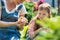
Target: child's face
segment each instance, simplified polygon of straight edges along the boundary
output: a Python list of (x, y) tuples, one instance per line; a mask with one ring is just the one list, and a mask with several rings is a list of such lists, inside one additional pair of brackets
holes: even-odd
[(38, 10), (38, 14), (37, 14), (39, 19), (42, 20), (47, 17), (48, 18), (49, 13), (45, 10)]

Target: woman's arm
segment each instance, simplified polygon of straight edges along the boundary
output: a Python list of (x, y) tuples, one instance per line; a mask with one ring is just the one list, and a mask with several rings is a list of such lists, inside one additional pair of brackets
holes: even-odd
[(0, 27), (6, 27), (13, 26), (17, 26), (17, 23), (15, 22), (8, 22), (0, 21)]

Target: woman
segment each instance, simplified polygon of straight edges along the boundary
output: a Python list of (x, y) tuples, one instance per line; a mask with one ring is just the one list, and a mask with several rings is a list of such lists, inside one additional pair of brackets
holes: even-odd
[[(1, 24), (0, 29), (0, 40), (19, 40), (20, 36), (20, 33), (18, 31), (19, 28), (16, 26), (21, 26), (18, 24), (20, 23), (15, 21), (18, 21), (18, 18), (21, 17), (25, 16), (26, 11), (24, 5), (23, 4), (24, 0), (1, 0), (2, 9), (1, 13), (2, 11), (1, 18), (2, 21), (0, 21), (0, 26)], [(26, 20), (25, 18), (24, 20)], [(4, 21), (5, 21), (5, 22), (4, 23)]]

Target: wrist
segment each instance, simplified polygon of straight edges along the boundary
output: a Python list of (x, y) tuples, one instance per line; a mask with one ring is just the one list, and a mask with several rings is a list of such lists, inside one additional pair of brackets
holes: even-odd
[(12, 24), (13, 26), (17, 26), (17, 22), (13, 22)]

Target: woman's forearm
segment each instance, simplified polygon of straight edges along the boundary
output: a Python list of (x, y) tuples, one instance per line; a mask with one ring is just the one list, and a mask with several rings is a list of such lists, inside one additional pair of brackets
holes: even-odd
[(8, 22), (0, 21), (0, 27), (7, 27), (12, 26), (16, 26), (16, 22)]

